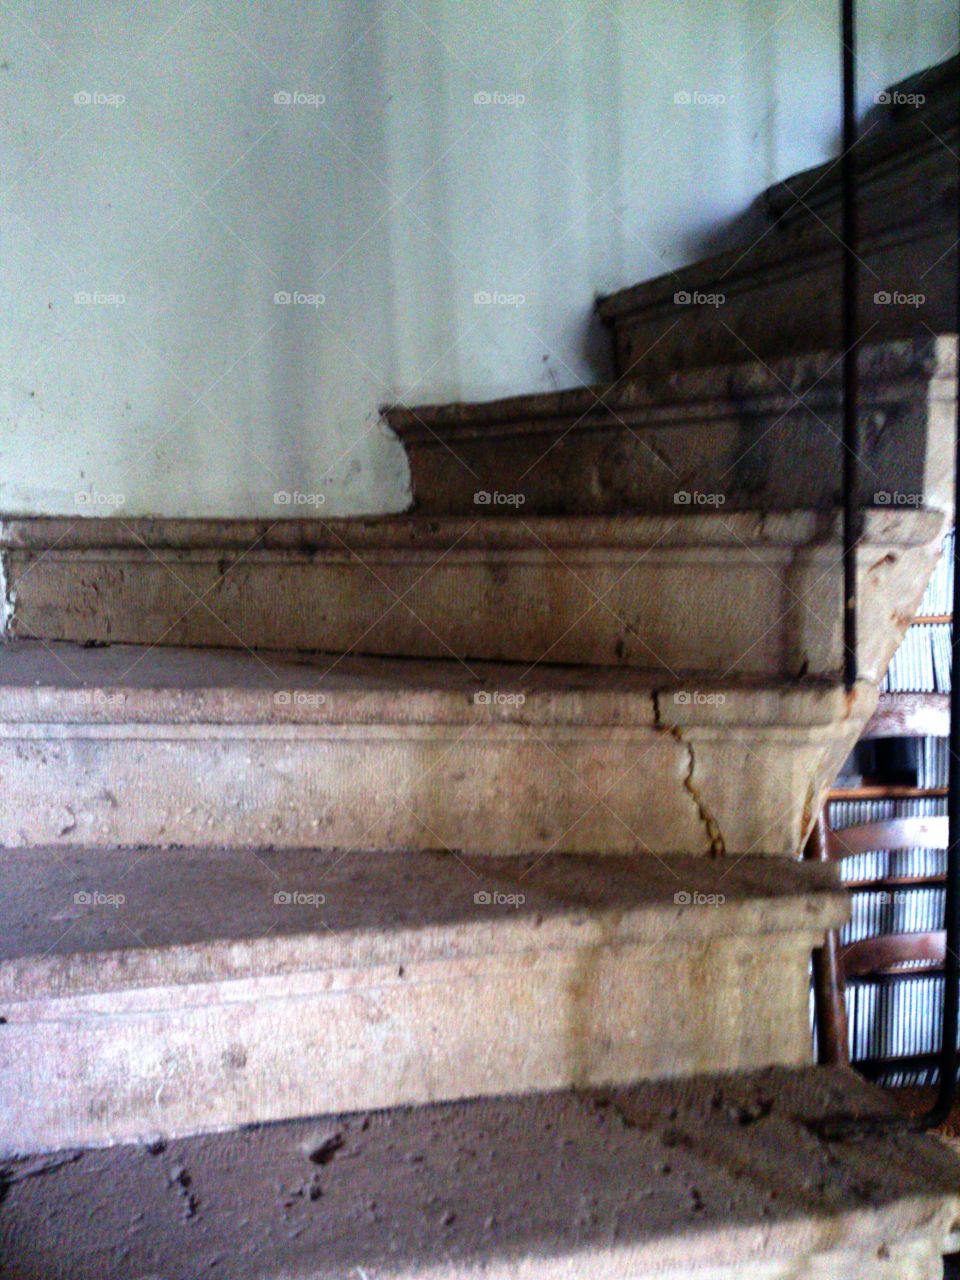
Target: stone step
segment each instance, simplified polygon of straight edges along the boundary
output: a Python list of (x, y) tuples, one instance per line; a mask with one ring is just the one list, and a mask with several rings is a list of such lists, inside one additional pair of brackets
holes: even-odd
[[(842, 349), (842, 243), (828, 220), (815, 212), (769, 229), (746, 244), (614, 293), (597, 303), (600, 317), (613, 333), (617, 374), (657, 385), (677, 370), (735, 362), (766, 361), (827, 347), (839, 354)], [(864, 210), (864, 227), (859, 246), (861, 331), (868, 342), (926, 338), (931, 332), (955, 333), (958, 327), (955, 282), (957, 269), (956, 166), (951, 154), (941, 159), (934, 140), (911, 160), (901, 157), (873, 176), (868, 189), (876, 191), (874, 208)], [(915, 179), (918, 186), (904, 195), (901, 184)], [(901, 189), (899, 200), (891, 201), (888, 187)], [(802, 174), (797, 181), (817, 181)]]
[(876, 705), (877, 686), (862, 680), (849, 695), (834, 681), (775, 682), (739, 677), (666, 677), (641, 670), (532, 666), (119, 646), (94, 647), (11, 640), (0, 652), (0, 844), (15, 846), (228, 845), (252, 847), (441, 848), (478, 853), (546, 851), (794, 854), (801, 848), (822, 796)]
[[(699, 669), (776, 678), (838, 674), (842, 666), (842, 584), (840, 523), (833, 514), (808, 509), (769, 515), (740, 513), (690, 503), (661, 516), (540, 518), (518, 513), (475, 518), (408, 516), (377, 520), (255, 522), (38, 518), (6, 521), (0, 528), (0, 556), (7, 581), (7, 635), (44, 640), (359, 653), (388, 656), (647, 667), (671, 677)], [(916, 606), (935, 560), (946, 517), (938, 511), (893, 504), (867, 512), (858, 554), (861, 617), (859, 659), (863, 677), (879, 681)]]
[(3, 851), (5, 889), (0, 949), (0, 1060), (6, 1101), (0, 1116), (0, 1150), (9, 1153), (203, 1131), (300, 1115), (695, 1073), (720, 1063), (731, 1069), (809, 1061), (808, 963), (811, 948), (848, 916), (848, 896), (827, 869), (766, 859), (512, 857), (300, 851), (47, 849)]
[(109, 1276), (188, 1280), (221, 1273), (236, 1280), (577, 1280), (941, 1280), (943, 1253), (956, 1244), (960, 1199), (960, 1163), (938, 1139), (880, 1128), (856, 1140), (832, 1141), (825, 1126), (839, 1112), (869, 1121), (892, 1114), (881, 1093), (842, 1068), (810, 1068), (701, 1076), (687, 1080), (324, 1116), (169, 1142), (19, 1159), (4, 1167), (6, 1196), (0, 1208), (0, 1252), (9, 1280), (97, 1280)]
[[(797, 357), (786, 344), (776, 359), (765, 359), (764, 339), (744, 333), (746, 346), (729, 329), (741, 330), (728, 305), (718, 308), (675, 306), (672, 278), (638, 287), (646, 299), (639, 304), (661, 340), (637, 368), (611, 386), (519, 397), (483, 404), (455, 404), (384, 411), (408, 450), (417, 509), (425, 513), (489, 515), (514, 511), (522, 515), (671, 513), (695, 507), (771, 512), (813, 507), (830, 510), (841, 500), (842, 361), (834, 348)], [(957, 338), (925, 333), (921, 338), (865, 343), (861, 358), (860, 502), (866, 506), (898, 501), (946, 508), (952, 497), (952, 440), (955, 428)], [(772, 342), (778, 329), (750, 296), (745, 314)], [(818, 312), (801, 311), (816, 340), (795, 347), (824, 346), (830, 338)], [(712, 263), (705, 265), (699, 288), (716, 279)], [(780, 278), (763, 275), (763, 288), (781, 289)], [(685, 368), (692, 363), (713, 364), (711, 368)], [(715, 333), (717, 350), (705, 350)]]

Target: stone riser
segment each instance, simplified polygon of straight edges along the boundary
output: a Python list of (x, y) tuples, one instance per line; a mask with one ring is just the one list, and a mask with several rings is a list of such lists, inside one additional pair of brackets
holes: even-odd
[[(729, 515), (675, 517), (624, 522), (614, 531), (608, 521), (515, 521), (509, 546), (478, 545), (508, 536), (509, 521), (498, 523), (485, 540), (467, 522), (451, 521), (427, 538), (428, 522), (412, 520), (352, 540), (356, 553), (328, 547), (310, 552), (163, 546), (161, 529), (153, 529), (156, 553), (137, 548), (75, 550), (10, 548), (5, 559), (11, 608), (7, 625), (9, 635), (54, 640), (363, 653), (392, 656), (634, 666), (671, 673), (701, 670), (783, 677), (838, 674), (842, 664), (840, 547), (826, 523), (809, 512), (765, 520)], [(933, 514), (899, 511), (887, 517), (876, 511), (859, 554), (861, 613), (860, 671), (866, 679), (880, 679), (933, 566), (942, 519)], [(403, 535), (432, 545), (403, 547)]]
[(474, 1096), (692, 1074), (723, 1062), (730, 1070), (775, 1063), (800, 1066), (809, 1056), (807, 965), (815, 937), (800, 934), (748, 939), (729, 938), (698, 947), (639, 945), (468, 959), (350, 972), (330, 972), (75, 999), (3, 1005), (8, 1021), (0, 1045), (6, 1104), (0, 1122), (0, 1151), (32, 1151), (133, 1140), (155, 1133), (184, 1134), (327, 1111), (369, 1109)]
[[(613, 331), (617, 373), (649, 381), (659, 381), (678, 369), (777, 357), (827, 347), (842, 350), (840, 297), (842, 275), (841, 250), (835, 236), (819, 225), (785, 235), (780, 242), (771, 232), (753, 249), (702, 262), (602, 302), (599, 311)], [(950, 215), (936, 221), (893, 231), (884, 230), (864, 237), (860, 293), (862, 325), (870, 343), (956, 332), (956, 230)], [(721, 306), (676, 305), (677, 292), (724, 295)], [(922, 306), (876, 302), (876, 295), (924, 295)]]
[(817, 730), (785, 726), (735, 726), (731, 730), (579, 727), (472, 726), (307, 726), (3, 725), (0, 740), (0, 842), (9, 845), (207, 845), (457, 850), (477, 853), (526, 851), (706, 853), (722, 848), (768, 854), (796, 855), (819, 806), (818, 800), (863, 727), (859, 716), (848, 724)]

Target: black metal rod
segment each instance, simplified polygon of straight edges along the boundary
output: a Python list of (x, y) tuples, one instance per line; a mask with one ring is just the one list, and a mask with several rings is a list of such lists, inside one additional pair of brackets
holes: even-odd
[[(953, 585), (951, 642), (952, 670), (950, 708), (948, 814), (948, 841), (945, 909), (946, 944), (942, 1012), (942, 1038), (939, 1059), (938, 1096), (932, 1108), (917, 1120), (917, 1128), (926, 1129), (942, 1125), (949, 1117), (956, 1099), (958, 1063), (958, 1031), (960, 1027), (960, 663), (960, 630), (956, 621), (960, 615), (960, 537), (955, 536), (953, 556), (954, 581)], [(960, 493), (960, 394), (956, 406), (954, 489), (954, 505)], [(960, 330), (960, 252), (955, 270), (955, 330)], [(960, 160), (958, 162), (957, 232), (960, 240)], [(958, 384), (960, 384), (960, 349), (958, 349)]]
[(856, 43), (855, 0), (841, 0), (843, 112), (843, 148), (841, 165), (843, 270), (842, 287), (843, 409), (842, 418), (843, 568), (843, 590), (844, 682), (848, 691), (853, 688), (858, 675), (857, 626), (856, 549), (858, 534), (858, 509), (860, 500), (858, 480), (859, 327), (860, 275), (856, 159), (857, 124), (856, 105)]

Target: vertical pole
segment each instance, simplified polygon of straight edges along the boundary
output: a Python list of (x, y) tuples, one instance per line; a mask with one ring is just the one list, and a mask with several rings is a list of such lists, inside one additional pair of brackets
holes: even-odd
[(855, 57), (856, 49), (855, 0), (841, 0), (843, 111), (843, 148), (841, 169), (843, 270), (842, 289), (843, 409), (842, 436), (843, 548), (843, 594), (844, 682), (848, 691), (853, 688), (858, 675), (856, 553), (860, 496), (858, 491), (859, 313), (860, 288), (858, 211), (856, 185), (856, 145), (857, 137)]

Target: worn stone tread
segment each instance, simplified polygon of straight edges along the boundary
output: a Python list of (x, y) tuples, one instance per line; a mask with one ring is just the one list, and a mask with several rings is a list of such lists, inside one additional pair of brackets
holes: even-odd
[(729, 724), (767, 722), (817, 726), (844, 716), (847, 699), (840, 681), (817, 676), (796, 680), (694, 672), (699, 698), (675, 701), (673, 693), (687, 690), (692, 676), (672, 678), (668, 673), (643, 669), (398, 658), (114, 644), (89, 647), (76, 643), (12, 640), (0, 647), (0, 721), (14, 732), (20, 723), (45, 721), (121, 723), (146, 719), (170, 723), (229, 724), (255, 719), (277, 723), (549, 723), (656, 726), (659, 722)]
[(0, 1208), (0, 1266), (8, 1280), (85, 1280), (128, 1277), (336, 1280), (429, 1277), (433, 1280), (571, 1280), (582, 1277), (625, 1280), (695, 1275), (784, 1277), (933, 1276), (933, 1269), (895, 1270), (889, 1260), (915, 1249), (929, 1259), (943, 1251), (960, 1210), (960, 1162), (937, 1140), (886, 1128), (849, 1141), (820, 1137), (818, 1123), (839, 1113), (873, 1118), (891, 1113), (881, 1094), (845, 1069), (808, 1068), (698, 1077), (693, 1080), (321, 1117), (184, 1140), (12, 1161), (3, 1170), (5, 1197)]

